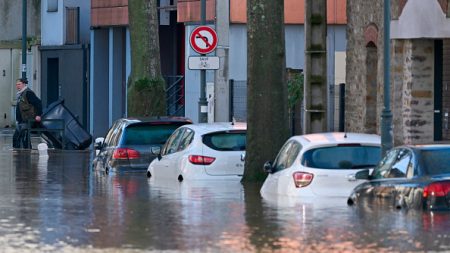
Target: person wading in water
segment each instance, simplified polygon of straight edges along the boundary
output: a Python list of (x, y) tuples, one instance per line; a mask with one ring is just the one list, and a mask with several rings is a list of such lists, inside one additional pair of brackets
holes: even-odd
[(24, 78), (18, 78), (16, 84), (17, 93), (16, 98), (17, 98), (16, 113), (16, 127), (15, 132), (13, 136), (13, 148), (24, 148), (31, 149), (31, 140), (28, 138), (27, 127), (28, 122), (31, 122), (31, 127), (35, 127), (38, 126), (41, 120), (42, 110), (42, 103), (41, 101), (32, 90), (27, 87), (28, 81)]

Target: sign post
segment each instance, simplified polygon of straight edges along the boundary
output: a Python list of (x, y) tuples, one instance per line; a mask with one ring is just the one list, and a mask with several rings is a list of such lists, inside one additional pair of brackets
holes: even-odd
[(199, 123), (206, 123), (207, 121), (208, 103), (206, 99), (206, 70), (213, 69), (218, 69), (219, 60), (218, 57), (208, 57), (205, 55), (212, 52), (216, 49), (218, 42), (217, 34), (213, 28), (204, 25), (206, 22), (205, 11), (206, 13), (206, 4), (205, 0), (202, 0), (201, 4), (202, 20), (202, 25), (195, 28), (190, 35), (189, 41), (191, 46), (193, 50), (202, 55), (199, 57), (189, 57), (189, 69), (198, 69), (201, 71), (200, 80), (201, 83), (200, 88), (199, 111)]

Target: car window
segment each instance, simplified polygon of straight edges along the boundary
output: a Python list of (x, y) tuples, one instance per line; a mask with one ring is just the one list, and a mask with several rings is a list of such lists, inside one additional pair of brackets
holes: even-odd
[(182, 128), (178, 129), (170, 136), (165, 145), (163, 149), (162, 155), (165, 155), (170, 154), (176, 152), (181, 139), (184, 133), (186, 128)]
[(186, 128), (186, 131), (185, 131), (178, 147), (178, 150), (176, 151), (181, 151), (187, 148), (192, 141), (194, 136), (194, 131), (190, 129)]
[(292, 140), (283, 145), (278, 154), (272, 167), (274, 172), (277, 172), (285, 169), (291, 167), (301, 149), (301, 145), (297, 142)]
[(226, 132), (216, 132), (204, 135), (202, 138), (202, 142), (207, 146), (215, 150), (222, 151), (245, 151), (246, 147), (246, 131), (228, 131)]
[(400, 149), (396, 156), (395, 162), (392, 163), (392, 165), (388, 171), (388, 172), (383, 175), (386, 178), (402, 178), (407, 176), (408, 170), (412, 169), (412, 163), (411, 161), (412, 155), (409, 151), (404, 149)]
[(426, 173), (426, 174), (431, 175), (443, 174), (450, 173), (450, 148), (445, 149), (425, 150), (420, 151), (419, 155), (420, 157), (420, 165)]
[(127, 127), (123, 135), (122, 141), (121, 145), (163, 145), (169, 137), (179, 126), (177, 125), (162, 125), (140, 124), (132, 124)]
[(105, 138), (104, 143), (105, 146), (110, 146), (111, 140), (113, 135), (116, 130), (117, 132), (117, 130), (119, 123), (117, 120), (109, 130)]
[(377, 178), (377, 179), (381, 178), (385, 178), (387, 174), (388, 174), (392, 164), (396, 161), (399, 150), (395, 149), (392, 149), (392, 150), (388, 152), (380, 162), (375, 168), (373, 171), (373, 178)]
[(380, 159), (380, 147), (374, 146), (364, 146), (357, 144), (346, 145), (341, 145), (329, 147), (323, 147), (311, 149), (304, 153), (301, 161), (302, 165), (313, 168), (322, 169), (357, 169), (375, 167)]
[(108, 144), (109, 147), (116, 146), (117, 146), (118, 143), (122, 132), (122, 127), (118, 128), (117, 128), (114, 130), (109, 143)]

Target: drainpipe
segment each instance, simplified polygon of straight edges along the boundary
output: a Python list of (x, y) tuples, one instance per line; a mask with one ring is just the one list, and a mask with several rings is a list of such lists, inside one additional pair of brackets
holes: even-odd
[(390, 107), (390, 0), (384, 0), (384, 60), (384, 106), (381, 117), (381, 155), (383, 156), (393, 147), (392, 126), (392, 113)]
[(27, 2), (28, 1), (24, 0), (22, 2), (22, 64), (21, 66), (22, 78), (26, 78), (26, 71), (27, 73), (26, 65), (26, 61), (27, 43)]

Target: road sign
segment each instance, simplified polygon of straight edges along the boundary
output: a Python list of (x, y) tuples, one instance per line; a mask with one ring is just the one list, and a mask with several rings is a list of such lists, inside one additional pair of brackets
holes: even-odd
[(191, 70), (214, 70), (219, 69), (219, 57), (215, 56), (210, 57), (202, 56), (203, 57), (190, 56), (188, 60), (188, 68)]
[(216, 49), (218, 41), (217, 34), (214, 29), (208, 26), (197, 26), (192, 32), (190, 36), (190, 44), (193, 50), (200, 54), (206, 54), (210, 53)]

